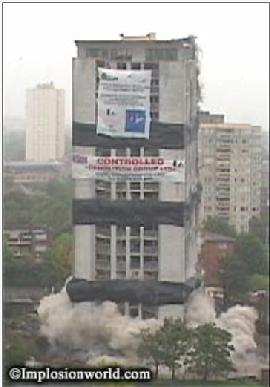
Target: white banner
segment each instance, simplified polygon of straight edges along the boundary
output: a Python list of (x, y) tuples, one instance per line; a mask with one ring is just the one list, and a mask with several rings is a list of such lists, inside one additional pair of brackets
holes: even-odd
[(185, 164), (184, 160), (167, 160), (162, 157), (92, 157), (76, 154), (73, 155), (72, 168), (72, 177), (76, 179), (87, 179), (91, 178), (109, 181), (159, 181), (163, 180), (175, 182), (185, 182)]
[(149, 138), (150, 116), (150, 96), (151, 70), (117, 70), (98, 68), (99, 77), (98, 98), (98, 113), (97, 134), (101, 134), (118, 137)]

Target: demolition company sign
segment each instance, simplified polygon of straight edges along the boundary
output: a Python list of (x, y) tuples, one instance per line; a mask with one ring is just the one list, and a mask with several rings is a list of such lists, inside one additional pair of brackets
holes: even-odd
[(101, 134), (116, 137), (149, 138), (150, 116), (150, 96), (151, 70), (117, 70), (98, 68), (99, 77), (98, 98), (98, 113), (97, 134)]
[(76, 179), (84, 179), (91, 178), (109, 181), (159, 181), (163, 180), (175, 182), (185, 182), (185, 164), (184, 160), (168, 160), (161, 157), (90, 157), (85, 155), (73, 154), (72, 171), (72, 177)]

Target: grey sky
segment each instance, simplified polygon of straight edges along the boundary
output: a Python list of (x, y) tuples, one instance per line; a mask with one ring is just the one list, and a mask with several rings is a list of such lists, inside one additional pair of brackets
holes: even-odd
[(71, 57), (76, 55), (74, 39), (118, 39), (120, 33), (131, 35), (142, 35), (152, 31), (157, 33), (157, 39), (180, 38), (192, 34), (198, 37), (198, 43), (202, 50), (202, 77), (204, 103), (201, 108), (218, 113), (225, 113), (228, 122), (243, 122), (261, 125), (264, 129), (268, 129), (269, 66), (269, 4), (248, 3), (236, 4), (231, 3), (223, 4), (215, 3), (209, 4), (130, 4), (85, 4), (67, 3), (63, 4), (47, 3), (17, 4), (5, 3), (4, 11), (4, 115), (17, 115), (24, 116), (25, 96), (25, 89), (39, 82), (53, 80), (56, 86), (66, 90), (66, 100), (67, 120), (71, 120)]

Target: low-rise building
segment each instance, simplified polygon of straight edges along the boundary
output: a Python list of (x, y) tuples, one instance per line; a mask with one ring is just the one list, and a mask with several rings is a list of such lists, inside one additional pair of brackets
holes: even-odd
[(7, 244), (11, 249), (16, 257), (20, 258), (21, 257), (29, 256), (30, 255), (36, 258), (40, 258), (47, 250), (49, 241), (48, 232), (45, 227), (41, 227), (37, 226), (36, 227), (22, 226), (12, 227), (4, 230), (4, 238)]
[(66, 162), (59, 162), (55, 161), (51, 162), (32, 162), (24, 161), (8, 162), (4, 163), (4, 169), (5, 191), (6, 193), (13, 190), (18, 191), (22, 191), (26, 193), (30, 193), (34, 191), (43, 186), (51, 181), (56, 179), (60, 177), (68, 177), (71, 173), (71, 168), (70, 161), (66, 159)]
[(204, 273), (204, 282), (206, 286), (215, 287), (220, 287), (221, 285), (219, 273), (224, 261), (224, 257), (228, 255), (233, 255), (235, 250), (235, 240), (234, 238), (218, 234), (207, 232), (203, 238), (203, 244), (202, 244), (200, 261), (201, 267)]

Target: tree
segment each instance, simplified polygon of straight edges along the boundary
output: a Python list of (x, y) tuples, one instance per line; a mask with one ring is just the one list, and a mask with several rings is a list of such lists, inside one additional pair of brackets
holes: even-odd
[(155, 368), (155, 377), (158, 378), (159, 370), (159, 365), (161, 364), (162, 354), (162, 345), (160, 332), (159, 330), (155, 332), (151, 332), (149, 328), (141, 330), (139, 337), (140, 342), (138, 348), (138, 354), (140, 358), (145, 359), (151, 364), (152, 363)]
[(257, 237), (263, 244), (268, 243), (269, 239), (269, 214), (267, 210), (266, 212), (259, 217), (252, 217), (249, 223), (249, 227), (250, 233)]
[(183, 367), (186, 363), (187, 357), (187, 353), (189, 348), (190, 340), (190, 331), (182, 320), (178, 318), (179, 319), (166, 318), (162, 326), (159, 331), (162, 350), (161, 362), (171, 370), (171, 377), (173, 381), (175, 378), (175, 373), (177, 368)]
[(233, 364), (230, 357), (231, 353), (234, 349), (232, 345), (230, 345), (231, 335), (229, 332), (218, 327), (212, 323), (199, 326), (194, 329), (192, 337), (192, 344), (190, 352), (191, 360), (191, 364), (189, 368), (191, 371), (201, 375), (203, 381), (207, 381), (212, 376), (222, 375), (234, 370)]
[(236, 300), (238, 301), (242, 299), (249, 288), (248, 283), (248, 273), (245, 265), (242, 261), (236, 254), (232, 256), (226, 256), (224, 259), (224, 264), (222, 270), (220, 271), (220, 275), (223, 286), (224, 292), (224, 305), (226, 308), (232, 305)]
[(204, 224), (204, 229), (210, 232), (211, 232), (227, 236), (234, 237), (236, 236), (236, 232), (233, 226), (230, 225), (226, 222), (221, 219), (212, 217), (208, 217), (205, 223)]
[(256, 273), (259, 274), (263, 274), (267, 272), (267, 259), (266, 252), (263, 245), (257, 237), (249, 233), (243, 233), (238, 236), (236, 240), (236, 253), (244, 264), (248, 273), (251, 275)]
[(254, 274), (249, 277), (249, 291), (253, 291), (262, 290), (268, 291), (269, 289), (269, 277), (268, 275)]
[(55, 285), (59, 285), (62, 286), (66, 278), (71, 275), (72, 271), (73, 253), (73, 239), (72, 235), (68, 234), (62, 234), (55, 240), (51, 248), (46, 255), (48, 271), (51, 273), (53, 281), (54, 281)]

